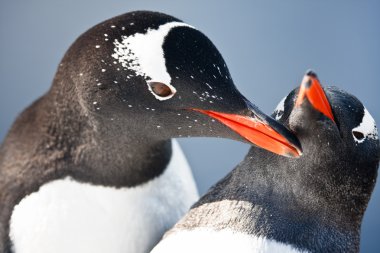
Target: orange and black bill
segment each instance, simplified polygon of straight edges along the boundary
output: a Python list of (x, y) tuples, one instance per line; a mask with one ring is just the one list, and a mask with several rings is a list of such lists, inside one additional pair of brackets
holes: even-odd
[(302, 150), (298, 140), (292, 133), (281, 124), (259, 111), (256, 107), (252, 106), (251, 107), (248, 101), (247, 104), (254, 116), (248, 116), (224, 113), (208, 110), (193, 109), (211, 117), (219, 121), (243, 137), (250, 142), (260, 147), (280, 155), (290, 157), (298, 157), (302, 154)]
[(316, 74), (312, 71), (308, 71), (304, 77), (301, 84), (297, 100), (295, 105), (300, 106), (306, 98), (307, 98), (312, 106), (334, 122), (335, 122), (334, 118), (330, 104), (320, 83)]

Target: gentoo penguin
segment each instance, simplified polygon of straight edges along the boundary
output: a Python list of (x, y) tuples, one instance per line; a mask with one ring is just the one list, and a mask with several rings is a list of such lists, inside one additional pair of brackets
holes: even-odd
[(380, 148), (377, 129), (374, 120), (360, 101), (353, 96), (335, 87), (327, 87), (323, 90), (314, 72), (308, 72), (299, 90), (293, 90), (278, 106), (274, 115), (282, 123), (294, 131), (300, 142), (304, 153), (299, 159), (282, 158), (253, 146), (243, 161), (230, 173), (209, 190), (175, 226), (154, 249), (153, 253), (194, 252), (286, 253), (309, 252), (359, 252), (360, 228), (363, 215), (375, 184), (379, 162)]
[(0, 150), (0, 252), (32, 253), (89, 252), (136, 253), (149, 252), (165, 231), (173, 225), (197, 199), (197, 191), (188, 165), (177, 143), (170, 139), (174, 137), (204, 136), (221, 137), (249, 141), (274, 152), (288, 156), (299, 156), (301, 152), (298, 141), (294, 135), (283, 126), (261, 112), (241, 95), (235, 87), (223, 58), (209, 39), (195, 28), (173, 17), (164, 14), (142, 11), (128, 13), (108, 20), (95, 26), (78, 38), (65, 55), (60, 65), (50, 90), (21, 114), (13, 125)]

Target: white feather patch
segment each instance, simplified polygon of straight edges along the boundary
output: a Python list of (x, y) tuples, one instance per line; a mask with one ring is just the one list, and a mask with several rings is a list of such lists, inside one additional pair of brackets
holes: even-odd
[(23, 199), (14, 209), (10, 223), (10, 237), (14, 245), (15, 253), (68, 253), (102, 253), (106, 252), (119, 253), (131, 252), (136, 253), (144, 253), (149, 251), (160, 239), (165, 231), (171, 227), (189, 208), (198, 198), (196, 187), (188, 164), (177, 142), (173, 139), (173, 155), (168, 167), (162, 175), (142, 185), (136, 187), (119, 189), (111, 187), (97, 186), (77, 182), (68, 178), (54, 181), (40, 187), (39, 191), (31, 194)]
[(199, 228), (192, 230), (183, 230), (170, 234), (161, 241), (150, 253), (212, 253), (210, 252), (225, 253), (237, 252), (242, 253), (296, 253), (307, 252), (298, 250), (291, 246), (271, 240), (267, 239), (264, 237), (258, 237), (230, 230), (218, 230), (220, 231), (204, 228)]
[[(160, 82), (164, 83), (170, 87), (174, 95), (176, 90), (174, 86), (171, 85), (171, 77), (167, 71), (166, 67), (164, 54), (162, 46), (163, 46), (164, 40), (168, 33), (175, 27), (187, 27), (194, 28), (191, 26), (181, 22), (169, 22), (158, 27), (158, 29), (148, 29), (146, 33), (137, 33), (130, 36), (122, 36), (121, 41), (115, 40), (114, 42), (115, 48), (112, 57), (118, 60), (118, 61), (123, 67), (134, 70), (139, 75), (151, 81)], [(148, 84), (148, 88), (157, 99), (164, 100), (171, 98), (171, 96), (165, 97), (161, 97), (152, 92), (151, 88)]]
[(287, 96), (285, 97), (281, 100), (277, 106), (274, 111), (275, 115), (275, 119), (277, 120), (281, 119), (282, 116), (284, 112), (285, 103)]
[(364, 136), (364, 138), (359, 140), (354, 135), (354, 138), (357, 143), (361, 143), (364, 142), (365, 139), (371, 139), (378, 140), (378, 133), (375, 121), (371, 115), (365, 107), (364, 109), (364, 113), (361, 124), (360, 125), (352, 129), (352, 132), (357, 131), (357, 132), (361, 132)]

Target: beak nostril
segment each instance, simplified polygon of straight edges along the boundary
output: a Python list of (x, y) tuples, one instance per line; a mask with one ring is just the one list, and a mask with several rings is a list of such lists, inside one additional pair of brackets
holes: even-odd
[(303, 84), (305, 87), (306, 88), (310, 88), (312, 84), (312, 80), (310, 78), (309, 80), (303, 83)]

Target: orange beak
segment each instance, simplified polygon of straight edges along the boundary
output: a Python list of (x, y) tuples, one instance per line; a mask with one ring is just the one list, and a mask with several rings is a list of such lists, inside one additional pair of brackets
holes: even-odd
[(317, 77), (315, 73), (310, 70), (304, 77), (301, 84), (297, 100), (295, 104), (297, 107), (301, 105), (306, 97), (314, 108), (319, 111), (334, 122), (335, 122), (331, 107), (329, 102)]
[[(281, 125), (279, 123), (268, 117), (265, 121), (258, 118), (233, 114), (230, 114), (206, 110), (192, 109), (207, 115), (221, 122), (252, 143), (260, 147), (280, 155), (290, 157), (299, 157), (302, 153), (299, 143), (293, 139), (293, 135)], [(283, 132), (280, 135), (279, 131)], [(277, 131), (273, 128), (279, 129)]]

